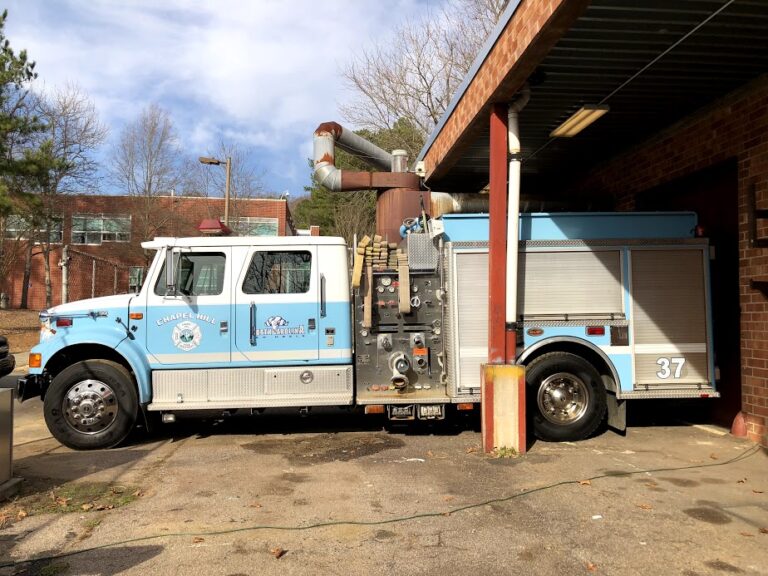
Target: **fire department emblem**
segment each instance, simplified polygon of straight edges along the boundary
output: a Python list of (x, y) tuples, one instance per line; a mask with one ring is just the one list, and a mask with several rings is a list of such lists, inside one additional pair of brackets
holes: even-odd
[(182, 321), (173, 328), (172, 335), (172, 340), (175, 346), (180, 349), (186, 351), (192, 350), (198, 346), (202, 338), (202, 333), (200, 327), (195, 323), (191, 321)]

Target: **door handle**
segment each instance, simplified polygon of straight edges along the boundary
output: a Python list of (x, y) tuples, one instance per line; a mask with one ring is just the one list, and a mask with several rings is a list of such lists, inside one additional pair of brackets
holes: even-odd
[(257, 335), (256, 320), (257, 312), (257, 308), (254, 302), (251, 302), (250, 307), (250, 346), (256, 346)]
[(226, 321), (221, 321), (220, 324), (220, 333), (222, 333), (223, 334), (228, 332), (228, 322)]
[(320, 317), (322, 318), (326, 317), (326, 279), (324, 274), (320, 274)]

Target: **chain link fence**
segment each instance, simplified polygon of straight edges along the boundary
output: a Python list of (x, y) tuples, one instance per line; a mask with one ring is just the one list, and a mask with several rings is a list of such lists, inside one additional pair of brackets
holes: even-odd
[(129, 292), (134, 290), (140, 285), (143, 268), (128, 266), (99, 257), (68, 247), (64, 247), (59, 269), (61, 276), (61, 301), (70, 301)]
[(52, 249), (49, 255), (50, 280), (48, 289), (46, 285), (43, 255), (39, 253), (33, 256), (29, 273), (25, 273), (23, 261), (18, 262), (7, 278), (0, 293), (0, 309), (12, 309), (25, 308), (33, 310), (42, 310), (49, 306), (47, 293), (50, 289), (50, 305), (54, 306), (62, 303), (103, 296), (132, 292), (139, 288), (143, 279), (144, 268), (140, 266), (131, 266), (82, 251), (68, 246)]

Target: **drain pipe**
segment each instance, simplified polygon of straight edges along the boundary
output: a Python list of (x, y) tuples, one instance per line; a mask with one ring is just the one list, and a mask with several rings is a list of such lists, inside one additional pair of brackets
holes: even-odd
[[(517, 99), (508, 106), (508, 138), (509, 156), (508, 185), (506, 269), (506, 315), (505, 319), (507, 330), (514, 330), (517, 322), (518, 260), (520, 202), (520, 180), (522, 159), (518, 120), (519, 112), (523, 109), (530, 99), (530, 87), (526, 84), (518, 94)], [(509, 363), (515, 358), (508, 358)]]
[[(394, 168), (399, 167), (402, 162), (399, 153), (394, 156), (335, 122), (326, 122), (319, 125), (314, 134), (313, 147), (314, 175), (317, 182), (332, 191), (347, 191), (377, 189), (382, 190), (393, 188), (409, 188), (419, 190), (420, 179), (416, 174), (404, 172), (396, 172)], [(378, 171), (360, 172), (341, 170), (335, 166), (335, 150), (336, 146), (362, 160)]]

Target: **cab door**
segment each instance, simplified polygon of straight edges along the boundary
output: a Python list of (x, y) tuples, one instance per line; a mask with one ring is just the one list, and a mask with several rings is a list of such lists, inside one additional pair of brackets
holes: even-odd
[(227, 365), (231, 358), (231, 248), (227, 247), (184, 248), (178, 255), (177, 276), (177, 285), (173, 293), (167, 293), (164, 264), (147, 295), (147, 347), (151, 362), (164, 368), (205, 366), (212, 367)]
[(316, 246), (258, 246), (250, 248), (246, 258), (246, 264), (234, 287), (235, 301), (235, 336), (233, 361), (259, 365), (293, 365), (317, 361), (319, 356), (318, 326), (320, 307), (320, 279), (317, 271)]

